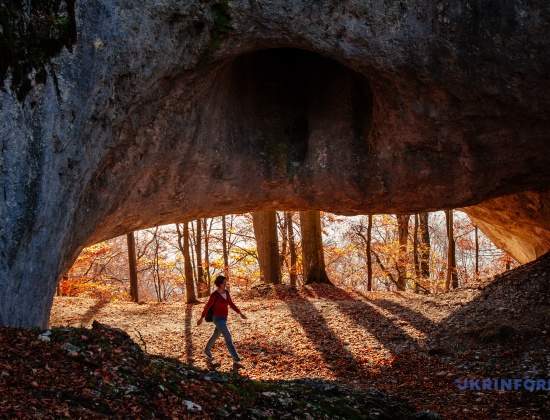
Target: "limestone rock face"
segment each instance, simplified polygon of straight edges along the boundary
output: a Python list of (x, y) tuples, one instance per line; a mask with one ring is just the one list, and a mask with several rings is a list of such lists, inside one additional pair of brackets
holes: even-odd
[(530, 262), (547, 253), (550, 249), (550, 191), (544, 192), (524, 192), (488, 200), (478, 205), (463, 209), (473, 221), (495, 244), (509, 253), (518, 261), (522, 263)]
[[(474, 205), (499, 196), (547, 189), (550, 181), (550, 157), (548, 151), (550, 95), (550, 11), (545, 0), (497, 3), (416, 0), (411, 2), (347, 1), (233, 1), (121, 0), (56, 1), (47, 38), (56, 44), (48, 56), (31, 54), (35, 48), (14, 48), (0, 94), (0, 325), (46, 325), (57, 278), (67, 269), (83, 246), (139, 228), (200, 216), (264, 209), (320, 209), (346, 214), (373, 212), (408, 212)], [(540, 216), (531, 219), (520, 199), (507, 203), (539, 227)], [(490, 207), (482, 218), (486, 231), (493, 222)], [(42, 13), (25, 13), (25, 19), (39, 19)], [(33, 2), (22, 2), (21, 10), (36, 7)], [(33, 41), (30, 36), (13, 37), (18, 42)], [(25, 33), (33, 25), (14, 26)], [(533, 245), (525, 235), (521, 247)], [(28, 81), (21, 90), (21, 73)]]

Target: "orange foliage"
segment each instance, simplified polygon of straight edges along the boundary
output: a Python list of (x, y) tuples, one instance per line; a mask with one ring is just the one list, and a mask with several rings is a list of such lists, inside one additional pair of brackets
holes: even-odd
[(112, 246), (107, 242), (102, 242), (83, 249), (81, 253), (67, 274), (60, 282), (59, 287), (59, 293), (63, 296), (83, 296), (105, 300), (124, 300), (128, 299), (127, 292), (112, 284), (101, 268), (101, 264), (104, 264), (106, 259), (109, 259), (113, 251)]

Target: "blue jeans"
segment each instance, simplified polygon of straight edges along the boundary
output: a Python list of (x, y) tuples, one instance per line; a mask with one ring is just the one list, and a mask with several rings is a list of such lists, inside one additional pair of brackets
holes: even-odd
[(223, 335), (225, 342), (227, 348), (230, 354), (234, 361), (239, 361), (240, 358), (235, 348), (233, 343), (231, 334), (227, 326), (227, 319), (214, 316), (213, 318), (213, 322), (216, 328), (215, 329), (205, 348), (205, 353), (211, 358), (211, 354), (212, 348), (219, 336)]

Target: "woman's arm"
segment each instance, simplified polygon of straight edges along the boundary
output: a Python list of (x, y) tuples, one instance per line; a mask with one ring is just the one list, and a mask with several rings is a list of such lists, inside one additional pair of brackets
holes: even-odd
[(201, 315), (201, 319), (205, 317), (208, 311), (215, 301), (215, 297), (214, 293), (212, 293), (209, 298), (209, 299), (204, 307)]
[(233, 302), (228, 292), (228, 299), (227, 301), (230, 307), (236, 312), (241, 315), (242, 318), (246, 319), (246, 317)]

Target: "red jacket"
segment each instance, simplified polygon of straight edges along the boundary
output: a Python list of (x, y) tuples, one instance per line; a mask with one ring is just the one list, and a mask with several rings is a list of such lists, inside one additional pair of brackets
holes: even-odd
[(202, 312), (202, 317), (205, 317), (210, 307), (213, 306), (213, 316), (221, 318), (227, 318), (228, 314), (228, 305), (236, 312), (240, 314), (241, 312), (236, 306), (231, 299), (229, 292), (226, 289), (226, 300), (216, 290), (211, 294), (208, 301), (205, 306)]

